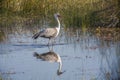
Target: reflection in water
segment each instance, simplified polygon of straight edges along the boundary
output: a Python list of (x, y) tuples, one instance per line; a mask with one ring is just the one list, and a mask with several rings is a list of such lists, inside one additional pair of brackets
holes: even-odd
[[(105, 47), (99, 48), (99, 51), (101, 56), (100, 65), (100, 69), (101, 73), (100, 71), (100, 77), (107, 80), (119, 80), (119, 73), (118, 75), (119, 67), (118, 62), (117, 58), (118, 60), (116, 53), (113, 51), (115, 51), (114, 48), (109, 47), (110, 43), (106, 44), (102, 42), (100, 43), (98, 45), (103, 46)], [(100, 44), (102, 43), (102, 45)]]
[(2, 31), (0, 31), (0, 42), (4, 41), (3, 42), (5, 41), (5, 33)]
[(60, 56), (54, 52), (52, 51), (48, 51), (50, 52), (44, 52), (46, 53), (39, 54), (36, 52), (35, 51), (34, 56), (38, 59), (42, 59), (44, 61), (54, 62), (58, 62), (59, 63), (59, 67), (57, 71), (57, 75), (60, 75), (64, 73), (65, 71), (62, 72), (61, 68), (62, 70), (62, 61)]
[[(37, 70), (40, 66), (35, 66), (36, 69), (31, 70), (31, 68), (34, 68), (34, 65), (30, 67), (29, 68), (29, 73), (31, 74), (27, 74), (28, 72), (28, 67), (24, 67), (30, 64), (36, 64), (32, 58), (31, 54), (24, 55), (27, 53), (31, 53), (31, 51), (35, 50), (34, 56), (38, 59), (51, 62), (58, 62), (59, 64), (57, 72), (58, 76), (59, 75), (63, 73), (62, 69), (62, 63), (61, 59), (59, 55), (52, 51), (51, 51), (44, 53), (39, 54), (37, 53), (38, 51), (36, 50), (44, 51), (44, 50), (49, 48), (51, 50), (55, 49), (56, 51), (61, 52), (62, 49), (61, 57), (62, 56), (64, 56), (63, 60), (65, 63), (64, 69), (68, 69), (67, 70), (66, 74), (61, 77), (65, 80), (79, 80), (85, 76), (87, 78), (83, 80), (87, 80), (114, 80), (119, 80), (120, 72), (120, 61), (119, 63), (120, 57), (120, 43), (119, 45), (120, 40), (119, 35), (119, 31), (115, 30), (112, 32), (103, 31), (99, 29), (95, 32), (94, 33), (94, 29), (83, 31), (80, 29), (74, 30), (67, 30), (65, 31), (61, 29), (62, 36), (59, 36), (57, 40), (56, 41), (58, 42), (53, 45), (55, 46), (47, 46), (45, 40), (41, 38), (39, 41), (33, 43), (32, 37), (33, 33), (37, 31), (33, 31), (39, 29), (40, 28), (34, 29), (36, 28), (32, 29), (24, 27), (19, 26), (15, 28), (13, 26), (12, 30), (6, 30), (6, 29), (0, 32), (0, 44), (1, 42), (0, 46), (0, 71), (4, 73), (5, 72), (9, 72), (9, 69), (11, 72), (11, 69), (15, 69), (16, 74), (9, 76), (15, 78), (13, 80), (48, 80), (48, 76), (47, 79), (44, 79), (46, 76), (39, 77), (39, 74), (36, 74)], [(25, 76), (25, 79), (19, 79), (20, 77), (18, 73), (17, 72), (21, 71), (20, 67), (23, 67), (22, 69), (24, 73), (23, 76)], [(32, 75), (32, 77), (36, 76), (43, 79), (26, 79), (28, 75)], [(68, 65), (72, 65), (69, 68)], [(110, 34), (114, 33), (114, 35)], [(28, 64), (28, 60), (30, 60), (29, 62)], [(50, 71), (47, 73), (51, 73)], [(43, 67), (45, 66), (44, 64)]]

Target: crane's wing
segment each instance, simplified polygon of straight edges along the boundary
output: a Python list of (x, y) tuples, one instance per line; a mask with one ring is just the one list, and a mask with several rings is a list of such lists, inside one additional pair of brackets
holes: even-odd
[(34, 54), (35, 57), (41, 59), (45, 61), (56, 62), (57, 62), (58, 58), (57, 54), (53, 52), (47, 52), (42, 54), (38, 54), (36, 51)]
[(39, 32), (35, 34), (34, 34), (32, 38), (35, 39), (37, 39), (40, 35), (40, 34), (44, 32), (44, 30), (43, 30)]
[(41, 32), (40, 36), (43, 37), (50, 38), (51, 37), (55, 37), (57, 33), (57, 29), (55, 28), (49, 28), (45, 29), (45, 30)]
[(36, 39), (40, 36), (41, 37), (49, 38), (52, 37), (55, 37), (57, 33), (57, 29), (55, 28), (49, 28), (45, 29), (37, 33), (31, 38)]

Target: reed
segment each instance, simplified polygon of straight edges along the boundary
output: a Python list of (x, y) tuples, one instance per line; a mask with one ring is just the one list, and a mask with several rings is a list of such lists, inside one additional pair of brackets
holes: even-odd
[[(113, 11), (117, 11), (116, 6), (117, 8), (119, 4), (119, 0), (111, 0), (107, 1), (103, 0), (85, 0), (87, 1), (81, 0), (1, 0), (0, 3), (1, 4), (0, 9), (0, 15), (3, 16), (7, 15), (8, 16), (12, 16), (14, 18), (13, 16), (17, 16), (18, 17), (23, 18), (23, 21), (26, 18), (30, 18), (34, 20), (37, 18), (35, 17), (39, 17), (39, 18), (44, 21), (42, 22), (46, 21), (50, 22), (49, 21), (53, 15), (54, 13), (59, 12), (62, 16), (62, 21), (64, 25), (64, 27), (84, 27), (99, 26), (99, 23), (102, 24), (102, 21), (106, 20), (106, 19), (108, 16), (109, 18)], [(107, 10), (111, 5), (115, 5), (111, 8), (114, 10), (109, 9)], [(9, 21), (7, 22), (11, 22), (13, 21)], [(4, 17), (0, 18), (3, 19), (3, 18)], [(2, 23), (1, 21), (0, 25)], [(109, 17), (108, 15), (109, 13)], [(105, 20), (104, 18), (105, 16)], [(34, 17), (35, 19), (33, 19)], [(108, 20), (109, 22), (109, 19)]]

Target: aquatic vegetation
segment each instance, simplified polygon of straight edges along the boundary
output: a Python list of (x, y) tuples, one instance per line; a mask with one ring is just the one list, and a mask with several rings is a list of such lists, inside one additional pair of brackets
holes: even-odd
[(111, 41), (111, 40), (115, 41), (119, 41), (120, 39), (120, 34), (119, 36), (120, 30), (120, 28), (103, 28), (97, 27), (99, 28), (96, 28), (95, 32), (98, 37), (104, 40)]
[(5, 33), (1, 31), (0, 32), (0, 42), (5, 41)]

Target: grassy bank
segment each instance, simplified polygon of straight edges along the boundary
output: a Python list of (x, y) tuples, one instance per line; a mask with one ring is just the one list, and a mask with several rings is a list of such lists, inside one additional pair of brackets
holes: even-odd
[[(14, 23), (14, 21), (25, 22), (27, 23), (28, 21), (30, 24), (29, 20), (32, 21), (37, 22), (34, 24), (38, 24), (42, 22), (43, 25), (45, 20), (46, 21), (51, 24), (53, 24), (53, 22), (54, 18), (52, 18), (54, 13), (59, 12), (62, 16), (62, 22), (64, 25), (64, 27), (97, 27), (99, 26), (112, 27), (116, 26), (119, 22), (119, 16), (118, 18), (119, 10), (119, 0), (108, 0), (110, 1), (102, 0), (85, 0), (87, 1), (81, 0), (1, 0), (0, 3), (1, 4), (0, 9), (0, 15), (1, 19), (0, 24), (2, 26), (6, 26), (6, 24), (9, 25)], [(53, 19), (52, 20), (52, 21), (49, 20)]]

